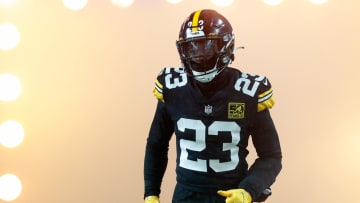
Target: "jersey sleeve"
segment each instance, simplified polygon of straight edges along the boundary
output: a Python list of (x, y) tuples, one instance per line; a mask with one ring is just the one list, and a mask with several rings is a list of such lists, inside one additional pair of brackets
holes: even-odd
[(274, 106), (273, 89), (269, 81), (265, 76), (252, 75), (246, 77), (254, 79), (252, 88), (257, 88), (254, 96), (254, 100), (257, 101), (257, 113), (253, 115), (251, 127), (249, 128), (253, 143), (258, 157), (250, 167), (247, 176), (239, 183), (239, 188), (243, 188), (251, 194), (256, 203), (262, 192), (273, 184), (282, 167), (282, 155), (280, 143), (276, 128), (271, 117), (269, 109), (270, 109)]
[(167, 72), (169, 72), (165, 67), (158, 75), (155, 81), (155, 85), (153, 91), (154, 96), (158, 99), (156, 110), (152, 122), (146, 144), (146, 149), (144, 161), (144, 184), (145, 188), (144, 193), (144, 197), (148, 196), (153, 195), (159, 196), (160, 192), (161, 185), (164, 174), (167, 167), (168, 157), (169, 142), (174, 131), (174, 127), (171, 119), (169, 116), (167, 111), (164, 97), (165, 79)]
[(158, 74), (153, 91), (154, 96), (160, 101), (164, 103), (165, 103), (166, 99), (166, 95), (168, 95), (168, 90), (175, 89), (175, 88), (185, 86), (187, 83), (187, 77), (184, 68), (176, 67), (166, 67)]
[(273, 90), (271, 84), (268, 79), (269, 78), (263, 77), (261, 81), (260, 80), (260, 85), (258, 91), (258, 100), (257, 111), (260, 112), (273, 107), (275, 103), (273, 96)]
[(165, 102), (163, 93), (164, 87), (164, 81), (163, 76), (165, 69), (163, 69), (158, 75), (156, 81), (155, 80), (155, 85), (153, 91), (154, 96), (160, 101), (163, 102)]
[(169, 142), (173, 133), (174, 129), (172, 122), (167, 113), (165, 105), (163, 102), (158, 101), (155, 113), (150, 129), (146, 144), (144, 163), (144, 197), (148, 196), (153, 195), (159, 196), (162, 180), (167, 166), (168, 158)]
[(155, 82), (155, 86), (153, 90), (153, 93), (154, 95), (159, 101), (164, 102), (166, 101), (164, 101), (163, 92), (163, 85), (158, 81), (160, 80), (156, 80)]

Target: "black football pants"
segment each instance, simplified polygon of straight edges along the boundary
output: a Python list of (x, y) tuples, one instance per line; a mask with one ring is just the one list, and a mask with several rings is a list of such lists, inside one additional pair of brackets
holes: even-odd
[(217, 194), (216, 192), (212, 193), (203, 193), (192, 191), (177, 184), (174, 191), (172, 203), (225, 203), (225, 198)]

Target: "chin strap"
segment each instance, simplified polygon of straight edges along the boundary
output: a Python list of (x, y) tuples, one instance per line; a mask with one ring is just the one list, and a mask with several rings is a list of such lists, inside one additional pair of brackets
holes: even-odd
[(214, 67), (213, 69), (203, 72), (199, 72), (194, 70), (191, 70), (193, 74), (193, 77), (197, 77), (206, 76), (204, 75), (215, 73), (213, 72), (218, 71), (218, 69)]

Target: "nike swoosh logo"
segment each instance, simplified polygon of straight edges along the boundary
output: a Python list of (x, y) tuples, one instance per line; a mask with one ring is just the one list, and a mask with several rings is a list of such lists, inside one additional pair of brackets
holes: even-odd
[(264, 81), (265, 82), (263, 82), (266, 87), (268, 85), (268, 81), (266, 77)]

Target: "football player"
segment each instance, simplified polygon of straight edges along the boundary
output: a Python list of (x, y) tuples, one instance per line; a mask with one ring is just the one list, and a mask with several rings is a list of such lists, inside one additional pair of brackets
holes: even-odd
[[(274, 106), (273, 91), (272, 86), (266, 77), (243, 72), (235, 68), (229, 67), (234, 59), (234, 33), (231, 25), (225, 17), (214, 10), (206, 9), (192, 12), (182, 24), (176, 44), (183, 67), (166, 67), (158, 75), (155, 83), (154, 94), (158, 101), (156, 109), (147, 140), (144, 162), (144, 181), (145, 191), (144, 195), (145, 203), (160, 203), (159, 198), (162, 180), (168, 163), (168, 156), (169, 142), (174, 133), (176, 140), (176, 177), (177, 183), (173, 194), (172, 203), (247, 203), (264, 201), (271, 192), (270, 187), (274, 182), (282, 167), (282, 154), (278, 135), (269, 111)], [(250, 135), (257, 154), (257, 159), (249, 166), (246, 159), (249, 152), (247, 148)]]

